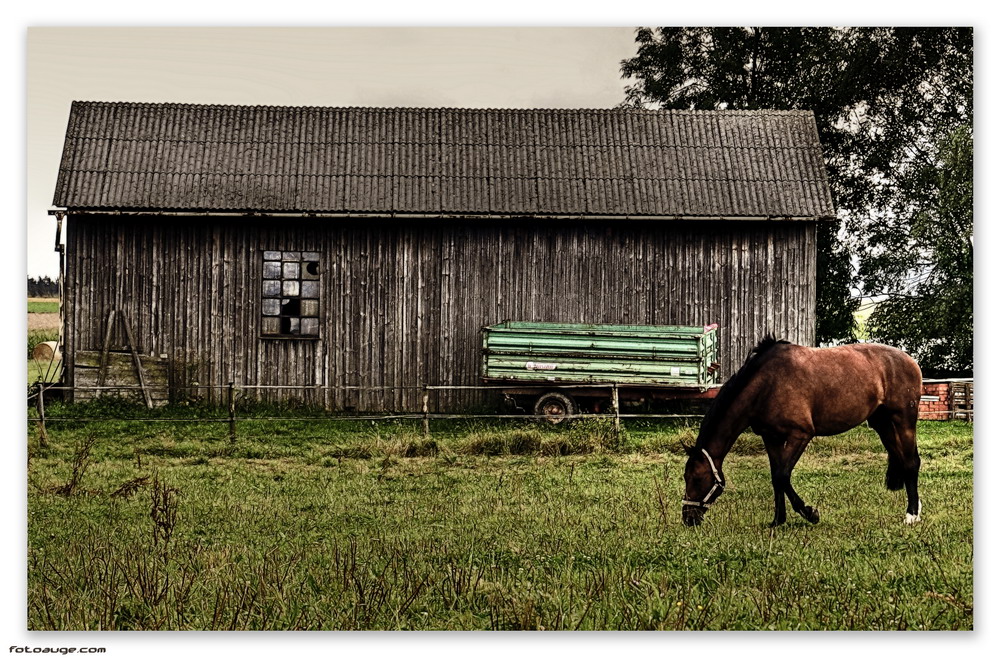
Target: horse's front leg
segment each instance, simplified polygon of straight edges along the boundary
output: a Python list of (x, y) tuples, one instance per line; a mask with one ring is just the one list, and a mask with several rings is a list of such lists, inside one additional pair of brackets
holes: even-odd
[(794, 510), (809, 522), (815, 524), (819, 522), (819, 513), (815, 508), (807, 506), (791, 485), (790, 475), (812, 437), (804, 433), (792, 433), (782, 438), (774, 437), (765, 439), (771, 470), (772, 484), (775, 494), (775, 518), (771, 526), (776, 526), (785, 522), (784, 496), (786, 495)]
[(765, 446), (769, 460), (772, 484), (774, 495), (774, 517), (770, 527), (776, 527), (785, 523), (786, 519), (785, 494), (785, 480), (783, 476), (783, 458), (782, 454), (783, 442), (765, 437)]

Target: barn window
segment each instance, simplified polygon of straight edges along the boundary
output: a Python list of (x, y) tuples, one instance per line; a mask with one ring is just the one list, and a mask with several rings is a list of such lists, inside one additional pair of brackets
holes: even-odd
[(319, 252), (297, 251), (264, 251), (261, 313), (262, 317), (262, 335), (277, 337), (319, 337), (319, 300), (320, 256)]

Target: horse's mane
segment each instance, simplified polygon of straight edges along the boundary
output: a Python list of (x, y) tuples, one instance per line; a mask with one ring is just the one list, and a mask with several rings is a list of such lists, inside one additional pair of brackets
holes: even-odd
[(781, 344), (791, 343), (784, 340), (778, 340), (769, 332), (758, 343), (750, 352), (741, 368), (721, 387), (703, 419), (696, 443), (691, 451), (700, 450), (705, 438), (709, 437), (716, 427), (721, 419), (740, 393), (745, 389), (759, 369), (763, 361), (763, 356), (775, 346)]

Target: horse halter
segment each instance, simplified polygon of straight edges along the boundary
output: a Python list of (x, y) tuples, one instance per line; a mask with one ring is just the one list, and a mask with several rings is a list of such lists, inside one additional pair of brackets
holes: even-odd
[(724, 483), (720, 477), (719, 473), (712, 458), (709, 454), (706, 449), (702, 448), (702, 451), (706, 457), (711, 468), (714, 480), (714, 484), (707, 494), (703, 497), (701, 501), (682, 500), (682, 505), (695, 506), (706, 510), (710, 505), (709, 501), (714, 493), (718, 490), (724, 489)]

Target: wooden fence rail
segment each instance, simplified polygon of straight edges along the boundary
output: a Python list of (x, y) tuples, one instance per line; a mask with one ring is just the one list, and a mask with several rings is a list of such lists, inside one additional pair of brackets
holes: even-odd
[[(27, 419), (37, 425), (40, 442), (45, 443), (48, 438), (47, 422), (87, 422), (110, 421), (157, 422), (184, 424), (227, 424), (229, 441), (235, 442), (238, 436), (237, 427), (240, 422), (286, 421), (383, 421), (410, 420), (421, 422), (424, 435), (429, 437), (431, 433), (430, 424), (431, 420), (546, 420), (546, 415), (497, 413), (439, 413), (430, 411), (429, 400), (432, 392), (454, 390), (498, 390), (509, 389), (509, 385), (456, 386), (448, 385), (400, 386), (367, 387), (363, 386), (299, 386), (239, 385), (231, 383), (225, 385), (197, 385), (186, 389), (221, 389), (226, 391), (226, 416), (193, 418), (148, 416), (140, 417), (68, 417), (47, 415), (45, 408), (45, 393), (61, 391), (142, 391), (142, 386), (42, 386), (28, 398), (35, 398), (35, 416)], [(418, 389), (423, 391), (421, 412), (412, 413), (375, 413), (367, 414), (334, 412), (324, 415), (302, 416), (287, 415), (275, 416), (243, 416), (237, 414), (237, 396), (242, 391), (275, 389), (308, 390), (367, 390)], [(702, 414), (666, 413), (623, 413), (619, 405), (617, 384), (592, 386), (596, 390), (608, 390), (611, 402), (609, 411), (601, 413), (580, 413), (563, 416), (564, 420), (601, 419), (611, 420), (616, 433), (621, 431), (622, 420), (665, 419), (699, 419)], [(970, 381), (950, 383), (947, 411), (935, 408), (930, 419), (958, 419), (973, 422), (973, 387)], [(579, 389), (580, 385), (547, 385), (546, 389)], [(926, 418), (922, 410), (921, 419)]]

